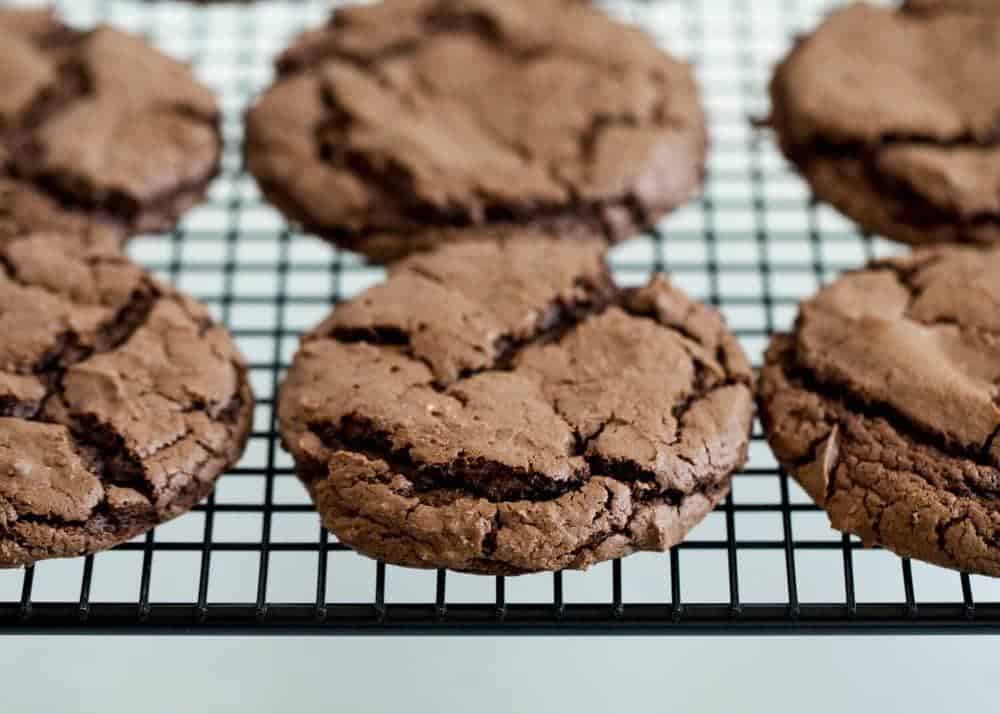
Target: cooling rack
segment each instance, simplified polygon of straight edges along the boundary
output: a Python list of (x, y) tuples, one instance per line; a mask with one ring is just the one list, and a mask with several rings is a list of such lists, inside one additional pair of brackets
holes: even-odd
[[(331, 3), (312, 0), (205, 6), (170, 1), (62, 0), (61, 11), (81, 27), (103, 20), (144, 34), (175, 56), (189, 59), (222, 97), (227, 145), (223, 169), (207, 204), (194, 211), (173, 234), (140, 237), (129, 247), (134, 259), (203, 301), (229, 326), (250, 362), (258, 401), (254, 431), (244, 460), (221, 480), (215, 494), (195, 511), (108, 553), (81, 559), (45, 562), (26, 570), (0, 571), (0, 633), (117, 633), (350, 634), (841, 633), (1000, 632), (1000, 581), (958, 574), (861, 547), (859, 541), (830, 530), (825, 516), (777, 466), (755, 425), (749, 464), (734, 480), (732, 495), (679, 546), (665, 554), (641, 554), (579, 572), (497, 578), (395, 568), (360, 557), (323, 531), (275, 436), (274, 395), (301, 331), (318, 322), (333, 304), (382, 279), (382, 271), (290, 228), (266, 205), (240, 163), (241, 113), (252, 96), (270, 80), (270, 60), (294, 32), (323, 20)], [(640, 284), (654, 271), (667, 271), (681, 288), (721, 308), (756, 365), (770, 333), (790, 325), (798, 301), (841, 271), (895, 249), (859, 232), (831, 209), (812, 205), (803, 183), (791, 173), (767, 137), (752, 130), (747, 118), (767, 114), (766, 83), (771, 65), (787, 48), (794, 34), (812, 26), (831, 4), (818, 0), (606, 0), (608, 11), (648, 29), (662, 44), (696, 64), (710, 116), (713, 149), (704, 197), (611, 254), (615, 275), (622, 284)]]

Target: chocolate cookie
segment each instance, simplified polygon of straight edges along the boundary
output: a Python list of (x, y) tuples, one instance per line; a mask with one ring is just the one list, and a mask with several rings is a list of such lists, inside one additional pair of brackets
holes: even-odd
[(767, 353), (759, 387), (759, 407), (765, 430), (778, 459), (828, 513), (833, 527), (858, 535), (868, 544), (880, 544), (900, 554), (967, 571), (1000, 576), (1000, 302), (1000, 248), (941, 247), (870, 265), (862, 271), (846, 274), (803, 305), (793, 333), (776, 336)]
[(205, 308), (158, 282), (115, 251), (102, 252), (80, 244), (77, 236), (33, 235), (0, 243), (0, 430), (0, 567), (20, 566), (45, 558), (75, 556), (112, 547), (188, 510), (211, 491), (216, 477), (238, 459), (248, 436), (253, 404), (244, 364), (226, 331), (211, 322)]
[(568, 216), (614, 240), (625, 238), (692, 197), (702, 182), (706, 149), (705, 122), (689, 67), (664, 54), (638, 29), (619, 24), (581, 0), (386, 0), (376, 5), (339, 9), (326, 27), (302, 34), (277, 61), (278, 78), (247, 114), (246, 161), (266, 196), (290, 217), (310, 230), (378, 260), (388, 260), (460, 235), (434, 229), (502, 223), (531, 224)]
[(977, 3), (910, 2), (910, 10), (891, 10), (858, 3), (835, 12), (811, 35), (803, 39), (777, 69), (771, 85), (772, 121), (785, 154), (807, 178), (817, 197), (830, 202), (869, 231), (912, 244), (943, 242), (993, 243), (1000, 239), (1000, 84), (994, 80), (1000, 56), (1000, 12), (916, 12), (916, 5), (925, 10), (957, 5), (972, 7)]
[(46, 231), (71, 232), (92, 242), (117, 243), (134, 233), (169, 229), (186, 209), (201, 199), (218, 166), (220, 156), (219, 111), (213, 93), (197, 82), (187, 66), (162, 55), (142, 40), (105, 26), (84, 33), (64, 26), (49, 10), (0, 9), (0, 241), (29, 232)]
[(305, 336), (279, 396), (281, 435), (328, 528), (344, 542), (367, 555), (408, 566), (499, 574), (583, 567), (640, 550), (664, 550), (676, 543), (728, 493), (730, 475), (745, 462), (752, 409), (750, 366), (717, 312), (691, 301), (659, 276), (641, 289), (616, 289), (602, 260), (603, 242), (597, 239), (553, 240), (527, 228), (517, 235), (459, 243), (398, 263), (387, 281), (338, 306), (327, 320)]
[(903, 7), (907, 10), (917, 12), (955, 12), (1000, 13), (1000, 4), (995, 0), (904, 0)]

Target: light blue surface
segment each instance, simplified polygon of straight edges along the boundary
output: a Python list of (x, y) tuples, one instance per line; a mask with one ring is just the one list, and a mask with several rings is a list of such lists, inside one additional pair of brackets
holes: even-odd
[(12, 639), (0, 641), (0, 677), (4, 712), (132, 712), (136, 714), (176, 714), (183, 712), (222, 714), (435, 714), (454, 711), (463, 714), (713, 713), (826, 714), (995, 712), (998, 638), (946, 638), (896, 639), (645, 639), (287, 639), (283, 640), (211, 639)]

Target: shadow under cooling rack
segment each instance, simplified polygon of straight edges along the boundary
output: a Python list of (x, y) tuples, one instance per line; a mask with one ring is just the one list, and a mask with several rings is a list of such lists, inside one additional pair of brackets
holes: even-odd
[[(129, 246), (132, 256), (165, 279), (206, 302), (217, 318), (229, 326), (251, 364), (251, 378), (259, 400), (251, 442), (240, 465), (222, 478), (213, 496), (193, 512), (112, 551), (76, 560), (47, 561), (25, 571), (0, 571), (0, 633), (174, 633), (296, 634), (532, 633), (863, 633), (1000, 632), (1000, 581), (961, 575), (871, 549), (830, 529), (825, 516), (777, 466), (756, 426), (747, 467), (735, 479), (731, 496), (669, 554), (642, 554), (580, 572), (497, 578), (387, 567), (353, 553), (324, 531), (275, 436), (274, 395), (301, 332), (319, 321), (333, 304), (380, 280), (384, 272), (289, 228), (262, 199), (240, 165), (241, 111), (270, 77), (270, 60), (294, 32), (322, 21), (330, 4), (322, 0), (202, 6), (176, 1), (64, 0), (59, 5), (70, 20), (86, 26), (102, 19), (147, 35), (166, 51), (193, 61), (201, 77), (218, 92), (225, 111), (225, 167), (206, 204), (194, 210), (174, 234), (138, 238)], [(704, 197), (665, 220), (657, 230), (616, 248), (610, 256), (616, 277), (623, 285), (644, 282), (653, 271), (667, 271), (678, 286), (720, 308), (756, 365), (771, 333), (792, 324), (796, 303), (839, 272), (894, 248), (859, 234), (836, 212), (811, 205), (807, 191), (776, 152), (769, 137), (753, 131), (747, 117), (766, 115), (766, 85), (771, 64), (786, 51), (793, 34), (814, 24), (830, 4), (822, 0), (751, 0), (606, 0), (608, 10), (645, 27), (664, 45), (695, 63), (709, 114), (713, 145)]]

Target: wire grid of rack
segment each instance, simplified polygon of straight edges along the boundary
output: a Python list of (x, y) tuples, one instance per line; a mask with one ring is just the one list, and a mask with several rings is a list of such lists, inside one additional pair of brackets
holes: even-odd
[[(903, 560), (835, 532), (799, 487), (778, 469), (756, 424), (748, 466), (735, 480), (731, 497), (681, 544), (665, 554), (641, 554), (579, 572), (500, 578), (403, 569), (376, 563), (352, 552), (323, 530), (276, 437), (273, 397), (301, 332), (319, 320), (333, 304), (380, 280), (384, 272), (288, 227), (262, 199), (241, 165), (242, 110), (270, 77), (270, 60), (294, 32), (324, 20), (330, 3), (310, 0), (202, 7), (174, 1), (62, 0), (60, 10), (81, 27), (103, 20), (147, 35), (167, 52), (193, 61), (201, 77), (219, 92), (226, 116), (224, 168), (207, 204), (192, 212), (175, 233), (134, 240), (129, 250), (138, 261), (202, 300), (229, 326), (250, 362), (258, 404), (252, 441), (242, 462), (221, 480), (215, 494), (193, 512), (108, 553), (0, 573), (0, 632), (121, 633), (125, 632), (280, 633), (565, 633), (1000, 632), (1000, 583)], [(830, 7), (819, 0), (695, 0), (606, 0), (608, 11), (647, 28), (665, 46), (695, 63), (710, 115), (713, 149), (704, 197), (610, 255), (618, 281), (638, 285), (653, 271), (666, 271), (685, 290), (720, 307), (756, 365), (770, 333), (791, 324), (797, 302), (840, 271), (895, 249), (860, 233), (832, 210), (811, 205), (808, 192), (780, 158), (768, 136), (753, 131), (747, 118), (767, 113), (766, 84), (772, 63), (785, 52), (795, 32), (811, 27)]]

